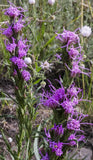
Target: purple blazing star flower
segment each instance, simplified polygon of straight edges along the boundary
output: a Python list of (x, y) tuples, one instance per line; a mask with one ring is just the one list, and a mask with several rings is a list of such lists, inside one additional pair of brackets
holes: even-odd
[(77, 73), (79, 75), (80, 74), (84, 74), (88, 76), (90, 76), (91, 72), (85, 73), (87, 72), (83, 72), (83, 68), (85, 70), (90, 70), (86, 68), (79, 65), (79, 61), (81, 60), (77, 61), (72, 61), (72, 69), (69, 68), (67, 64), (65, 64), (67, 68), (71, 71), (71, 77), (76, 77)]
[(77, 145), (76, 141), (70, 141), (69, 144), (71, 146), (76, 146)]
[(18, 7), (16, 7), (13, 3), (9, 2), (10, 3), (10, 7), (6, 9), (4, 9), (5, 11), (5, 15), (7, 15), (12, 18), (18, 17), (19, 15), (24, 16), (20, 13), (25, 11), (22, 9), (24, 8)]
[(70, 58), (75, 60), (77, 57), (78, 55), (79, 57), (79, 53), (80, 54), (78, 50), (73, 47), (69, 49), (71, 50), (69, 51), (68, 52)]
[(68, 121), (67, 124), (67, 129), (70, 130), (77, 130), (75, 131), (80, 130), (80, 121), (75, 119), (72, 119)]
[(49, 146), (52, 150), (53, 153), (54, 151), (57, 156), (61, 156), (63, 154), (62, 150), (63, 144), (62, 142), (58, 142), (50, 141), (49, 144)]
[(59, 135), (63, 134), (62, 135), (65, 133), (64, 132), (64, 127), (63, 129), (62, 125), (58, 125), (54, 124), (54, 127), (50, 129), (53, 130)]
[(10, 58), (10, 59), (14, 64), (18, 66), (18, 69), (23, 69), (21, 68), (27, 67), (27, 66), (24, 61), (24, 60), (14, 56), (15, 57)]
[(51, 138), (50, 132), (48, 132), (51, 130), (48, 130), (48, 131), (47, 133), (46, 128), (44, 128), (45, 134), (47, 138)]
[(18, 52), (18, 57), (21, 58), (27, 55), (27, 54), (26, 50), (22, 49), (19, 49)]
[(13, 74), (15, 77), (17, 74), (17, 72), (15, 68)]
[(27, 40), (23, 41), (22, 38), (21, 36), (21, 38), (18, 42), (18, 47), (19, 49), (23, 49), (28, 47), (28, 45), (26, 45)]
[(65, 89), (63, 87), (55, 90), (53, 98), (57, 101), (59, 102), (62, 101), (62, 100), (65, 96)]
[(15, 40), (12, 36), (12, 39), (13, 43), (8, 43), (7, 45), (5, 40), (6, 49), (10, 52), (13, 53), (11, 52), (15, 51), (16, 46), (17, 46), (15, 42)]
[(6, 29), (4, 29), (3, 33), (1, 34), (3, 34), (8, 38), (10, 38), (13, 34), (12, 27), (10, 26)]
[[(75, 112), (70, 116), (72, 117), (69, 117), (67, 124), (67, 129), (70, 130), (79, 131), (83, 132), (84, 131), (80, 130), (80, 125), (83, 124), (90, 124), (88, 123), (81, 123), (81, 122), (84, 118), (88, 116), (89, 115), (85, 115), (81, 113), (78, 113), (77, 111)], [(74, 115), (74, 119), (73, 117)], [(76, 117), (76, 118), (75, 119), (75, 117)]]
[(18, 57), (14, 56), (11, 58), (10, 57), (10, 61), (16, 65), (16, 60), (17, 62)]
[[(73, 32), (69, 31), (64, 29), (63, 33), (61, 34), (59, 34), (57, 33), (56, 39), (60, 40), (62, 43), (68, 43), (66, 44), (68, 45), (64, 46), (65, 47), (67, 47), (67, 49), (70, 44), (74, 44), (78, 43), (78, 45), (80, 40), (78, 36), (78, 35)], [(63, 47), (62, 47), (62, 48), (63, 48)]]
[(83, 135), (79, 135), (71, 134), (68, 138), (69, 142), (70, 140), (69, 145), (74, 146), (72, 145), (76, 145), (76, 140), (77, 142), (84, 141), (85, 142), (84, 138), (85, 140), (85, 136)]
[(21, 18), (18, 20), (19, 21), (15, 23), (13, 27), (13, 28), (15, 32), (16, 33), (20, 31), (21, 31), (24, 26), (23, 23), (24, 25), (24, 23)]
[(59, 107), (61, 101), (64, 99), (65, 95), (65, 90), (62, 85), (61, 88), (57, 89), (51, 84), (49, 86), (52, 93), (45, 93), (45, 92), (44, 90), (42, 96), (41, 100), (40, 100), (43, 105), (48, 107), (51, 108), (55, 108)]
[(68, 140), (75, 140), (76, 139), (75, 134), (71, 134), (68, 138)]
[(25, 70), (22, 71), (22, 76), (25, 81), (26, 81), (30, 80), (31, 76), (29, 72)]
[(78, 93), (82, 91), (80, 88), (75, 87), (75, 84), (72, 84), (67, 90), (67, 94), (71, 96), (72, 98), (73, 96), (77, 97)]
[(73, 113), (74, 111), (73, 105), (74, 106), (73, 102), (67, 99), (68, 100), (63, 101), (63, 103), (61, 103), (61, 105), (65, 111), (65, 112), (69, 114), (69, 113)]
[(43, 105), (49, 107), (50, 108), (54, 108), (58, 107), (58, 102), (54, 99), (53, 95), (52, 97), (47, 97), (48, 99), (43, 101)]
[(63, 59), (61, 58), (62, 54), (57, 54), (56, 52), (55, 56), (57, 59), (57, 61)]
[(40, 160), (49, 160), (49, 157), (47, 152), (44, 156), (40, 151), (40, 153), (42, 157), (42, 159)]

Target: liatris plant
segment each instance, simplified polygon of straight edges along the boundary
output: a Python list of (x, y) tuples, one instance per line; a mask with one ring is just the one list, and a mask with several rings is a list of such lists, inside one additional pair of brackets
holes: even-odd
[[(10, 18), (10, 23), (8, 24), (8, 28), (2, 29), (1, 29), (3, 36), (4, 34), (7, 38), (5, 41), (6, 50), (8, 50), (10, 54), (11, 67), (12, 77), (14, 83), (15, 89), (15, 101), (17, 104), (17, 114), (18, 122), (19, 132), (16, 139), (17, 149), (16, 151), (12, 150), (3, 133), (2, 133), (4, 138), (9, 152), (11, 156), (12, 157), (16, 160), (31, 159), (33, 155), (31, 138), (33, 133), (32, 132), (32, 123), (33, 117), (35, 121), (35, 117), (36, 113), (35, 107), (32, 106), (36, 103), (36, 101), (35, 96), (33, 90), (32, 92), (33, 88), (32, 78), (34, 70), (32, 66), (29, 64), (31, 64), (31, 60), (30, 57), (27, 57), (27, 53), (29, 49), (30, 46), (28, 40), (26, 39), (25, 41), (22, 32), (22, 28), (25, 27), (26, 20), (24, 16), (24, 9), (20, 7), (16, 7), (15, 5), (10, 2), (9, 1), (10, 7), (4, 10), (6, 15)], [(31, 69), (32, 77), (28, 69), (28, 68)], [(23, 153), (23, 149), (25, 148), (26, 149), (26, 153)], [(24, 141), (24, 146), (23, 144)]]
[[(66, 155), (67, 151), (71, 151), (71, 147), (78, 146), (78, 143), (81, 141), (85, 142), (85, 139), (84, 132), (81, 127), (81, 125), (86, 124), (88, 125), (90, 123), (84, 123), (84, 118), (88, 116), (83, 113), (78, 111), (78, 107), (81, 101), (88, 101), (85, 99), (83, 99), (83, 90), (75, 86), (74, 78), (78, 75), (83, 74), (90, 76), (90, 73), (88, 69), (82, 66), (81, 67), (81, 62), (83, 62), (83, 55), (81, 51), (80, 40), (78, 34), (75, 33), (70, 31), (64, 30), (62, 34), (57, 34), (57, 35), (56, 39), (60, 40), (62, 44), (61, 49), (62, 47), (64, 52), (63, 52), (61, 57), (57, 53), (56, 56), (57, 58), (61, 59), (63, 58), (64, 67), (65, 66), (69, 69), (71, 73), (68, 75), (71, 77), (69, 82), (68, 87), (63, 85), (61, 81), (59, 81), (61, 87), (57, 89), (53, 86), (51, 82), (49, 80), (49, 85), (50, 91), (45, 92), (43, 89), (43, 91), (41, 100), (40, 100), (44, 107), (47, 106), (47, 107), (52, 109), (53, 113), (53, 117), (50, 126), (44, 128), (44, 136), (45, 134), (44, 140), (45, 144), (43, 148), (42, 146), (39, 151), (41, 156), (41, 160), (63, 160)], [(81, 98), (78, 97), (81, 95)], [(87, 72), (83, 71), (86, 70)]]

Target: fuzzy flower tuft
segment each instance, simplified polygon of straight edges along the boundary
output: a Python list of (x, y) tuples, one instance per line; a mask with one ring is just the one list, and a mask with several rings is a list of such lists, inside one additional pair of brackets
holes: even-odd
[(92, 31), (90, 27), (88, 26), (83, 26), (80, 30), (80, 31), (82, 35), (82, 36), (87, 37), (89, 37), (91, 35)]
[(29, 0), (29, 4), (35, 4), (35, 0)]
[(55, 0), (48, 0), (48, 2), (51, 6), (52, 5), (55, 3)]

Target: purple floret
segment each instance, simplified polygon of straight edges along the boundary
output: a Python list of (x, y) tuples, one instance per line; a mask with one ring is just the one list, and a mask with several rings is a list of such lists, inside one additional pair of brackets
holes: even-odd
[(62, 104), (61, 102), (61, 105), (65, 111), (65, 113), (69, 113), (67, 114), (72, 113), (74, 112), (74, 110), (73, 106), (74, 106), (72, 101), (66, 100), (65, 101), (64, 100)]
[[(57, 89), (53, 88), (51, 88), (51, 92), (53, 93), (49, 94), (51, 93), (47, 93), (43, 92), (42, 97), (42, 99), (40, 100), (43, 105), (48, 107), (51, 108), (55, 108), (59, 107), (61, 101), (64, 99), (65, 95), (65, 90), (62, 85), (62, 88)], [(52, 84), (51, 87), (53, 87)], [(48, 99), (45, 99), (46, 98)]]
[(25, 70), (22, 71), (22, 76), (25, 81), (26, 81), (30, 80), (31, 76), (29, 72)]
[(18, 42), (18, 47), (19, 49), (23, 49), (28, 47), (28, 45), (26, 45), (27, 40), (23, 41), (22, 38), (21, 36), (21, 38)]
[(24, 26), (23, 23), (24, 23), (21, 18), (20, 20), (19, 18), (18, 22), (15, 23), (13, 27), (13, 28), (15, 32), (16, 33), (20, 31), (21, 31)]
[(72, 84), (67, 90), (67, 94), (72, 97), (74, 96), (77, 97), (79, 92), (83, 91), (79, 88), (75, 87), (75, 84)]
[(18, 52), (18, 57), (21, 58), (27, 55), (27, 54), (26, 50), (22, 49), (19, 49)]
[(49, 146), (52, 150), (53, 153), (54, 151), (57, 156), (61, 156), (63, 153), (62, 149), (63, 145), (63, 143), (62, 142), (58, 142), (50, 141), (49, 144)]
[(66, 47), (67, 47), (71, 44), (74, 44), (79, 43), (80, 40), (78, 35), (73, 32), (69, 31), (64, 29), (63, 33), (61, 34), (59, 34), (57, 33), (56, 39), (60, 40), (62, 43), (67, 43)]
[(3, 34), (8, 38), (10, 38), (13, 34), (12, 27), (10, 26), (6, 29), (4, 29), (3, 33), (1, 34)]
[(24, 12), (23, 8), (19, 7), (16, 7), (13, 3), (9, 2), (10, 3), (10, 7), (6, 9), (4, 9), (5, 11), (5, 15), (7, 15), (12, 18), (18, 17), (19, 15), (23, 16), (22, 13), (23, 12)]
[(76, 131), (79, 130), (80, 130), (80, 121), (75, 119), (72, 119), (68, 121), (67, 124), (67, 129), (70, 130), (75, 130), (73, 131), (77, 130)]
[(79, 53), (80, 54), (78, 50), (73, 47), (72, 48), (71, 47), (69, 52), (68, 50), (69, 57), (72, 59), (76, 59), (77, 57), (78, 55), (79, 57)]
[(13, 53), (11, 52), (15, 51), (16, 46), (17, 46), (15, 42), (15, 40), (12, 36), (13, 43), (10, 43), (10, 41), (7, 45), (5, 40), (6, 49), (10, 52)]
[(18, 66), (18, 69), (23, 69), (21, 68), (27, 67), (27, 66), (24, 61), (24, 60), (14, 56), (15, 57), (10, 58), (10, 59), (14, 64)]
[(54, 124), (54, 127), (50, 129), (53, 130), (59, 135), (63, 135), (64, 133), (64, 127), (63, 129), (62, 125), (58, 125)]
[(44, 156), (40, 151), (41, 156), (42, 156), (41, 160), (50, 160), (47, 152)]

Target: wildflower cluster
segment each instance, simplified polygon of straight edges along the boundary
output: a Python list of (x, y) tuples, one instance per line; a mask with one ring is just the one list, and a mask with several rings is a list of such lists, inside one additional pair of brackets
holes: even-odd
[(75, 77), (81, 73), (86, 75), (90, 76), (90, 72), (86, 72), (90, 69), (85, 68), (83, 64), (82, 66), (82, 62), (84, 61), (83, 54), (81, 53), (82, 51), (82, 47), (80, 45), (80, 39), (78, 35), (79, 34), (74, 33), (76, 32), (67, 31), (69, 30), (64, 30), (63, 33), (59, 34), (57, 33), (56, 39), (60, 40), (63, 46), (60, 48), (66, 48), (66, 52), (68, 53), (69, 57), (69, 58), (71, 61), (72, 69), (70, 68), (69, 67), (67, 64), (65, 64), (67, 67), (71, 72), (71, 77)]
[(50, 87), (50, 91), (49, 93), (44, 91), (43, 92), (41, 100), (41, 104), (42, 102), (43, 106), (47, 106), (47, 107), (52, 109), (54, 113), (54, 126), (47, 131), (46, 127), (45, 130), (45, 139), (47, 142), (50, 149), (47, 154), (49, 154), (49, 157), (51, 157), (51, 150), (53, 153), (53, 155), (61, 157), (65, 154), (66, 148), (70, 149), (70, 147), (77, 146), (78, 142), (83, 141), (85, 142), (85, 136), (83, 135), (84, 131), (81, 129), (81, 125), (87, 123), (83, 123), (82, 120), (89, 115), (84, 115), (84, 114), (77, 111), (77, 105), (79, 105), (79, 102), (84, 101), (86, 100), (82, 98), (83, 97), (79, 98), (79, 93), (81, 92), (82, 94), (82, 90), (80, 88), (76, 87), (75, 88), (75, 84), (70, 85), (69, 88), (65, 89), (60, 82), (61, 86), (61, 87), (57, 89), (51, 84), (49, 85)]
[(22, 35), (20, 39), (18, 36), (18, 34), (21, 34), (21, 31), (24, 26), (25, 21), (23, 19), (24, 15), (23, 14), (24, 11), (23, 8), (19, 7), (17, 7), (13, 4), (10, 1), (9, 4), (10, 2), (10, 7), (4, 10), (5, 11), (5, 15), (9, 16), (10, 20), (10, 24), (8, 24), (8, 28), (4, 28), (0, 30), (4, 31), (1, 33), (7, 37), (7, 40), (5, 40), (5, 45), (7, 50), (10, 52), (11, 56), (10, 60), (13, 64), (14, 71), (14, 75), (16, 75), (20, 72), (24, 80), (27, 81), (29, 80), (31, 76), (29, 72), (25, 70), (27, 66), (26, 61), (23, 60), (26, 58), (28, 49), (29, 49), (29, 45), (25, 44), (27, 43), (27, 40), (23, 40), (23, 39)]

